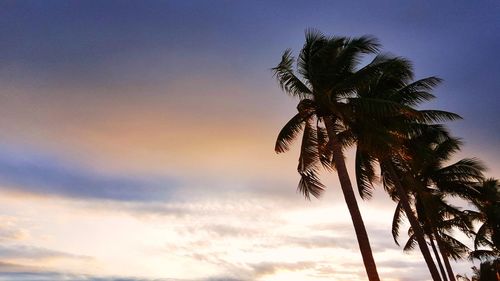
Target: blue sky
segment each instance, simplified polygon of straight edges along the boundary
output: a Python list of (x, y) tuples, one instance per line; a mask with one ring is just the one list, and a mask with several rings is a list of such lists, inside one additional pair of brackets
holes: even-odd
[[(298, 53), (302, 46), (306, 28), (316, 28), (330, 35), (358, 36), (370, 33), (380, 39), (384, 51), (413, 60), (417, 78), (436, 75), (445, 80), (435, 91), (437, 99), (425, 106), (459, 113), (465, 118), (450, 125), (455, 135), (463, 138), (466, 144), (460, 157), (479, 156), (489, 168), (488, 176), (498, 177), (500, 126), (497, 110), (500, 106), (500, 69), (497, 52), (500, 48), (500, 3), (496, 1), (334, 1), (3, 1), (0, 5), (0, 155), (0, 239), (9, 255), (0, 257), (0, 280), (30, 280), (34, 277), (65, 280), (113, 280), (119, 276), (148, 279), (163, 278), (186, 280), (312, 280), (364, 280), (358, 256), (354, 250), (345, 252), (339, 240), (352, 238), (338, 189), (332, 187), (320, 201), (306, 202), (296, 192), (296, 149), (287, 155), (274, 155), (273, 146), (278, 130), (295, 111), (295, 101), (281, 93), (270, 71), (287, 47)], [(405, 255), (386, 239), (394, 206), (380, 191), (372, 201), (361, 204), (377, 253), (385, 280), (409, 280), (404, 270), (423, 269), (419, 254)], [(470, 263), (458, 263), (456, 273), (469, 271)], [(327, 186), (338, 186), (334, 176), (326, 176)], [(346, 227), (348, 232), (334, 232), (339, 226)], [(344, 255), (345, 261), (332, 254), (338, 251)], [(330, 230), (318, 229), (318, 225), (330, 225)], [(57, 255), (40, 256), (40, 250)], [(296, 243), (312, 237), (310, 243)]]

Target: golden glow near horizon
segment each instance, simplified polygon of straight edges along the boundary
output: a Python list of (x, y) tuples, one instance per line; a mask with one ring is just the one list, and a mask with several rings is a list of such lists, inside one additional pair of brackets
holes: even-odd
[[(63, 267), (68, 273), (113, 275), (118, 269), (123, 275), (157, 278), (165, 276), (172, 278), (194, 279), (230, 273), (233, 277), (266, 280), (277, 280), (286, 276), (295, 276), (290, 280), (317, 280), (328, 279), (345, 280), (363, 277), (363, 270), (359, 266), (359, 256), (347, 222), (343, 219), (345, 214), (344, 205), (333, 208), (325, 206), (310, 209), (314, 206), (295, 207), (290, 211), (269, 201), (255, 202), (239, 199), (223, 202), (210, 202), (180, 205), (187, 214), (181, 216), (167, 212), (141, 214), (140, 206), (121, 206), (115, 203), (113, 210), (104, 205), (53, 198), (10, 198), (9, 194), (2, 193), (1, 199), (2, 211), (19, 209), (24, 211), (16, 214), (16, 219), (10, 222), (10, 227), (24, 233), (6, 241), (6, 245), (33, 244), (37, 246), (28, 250), (39, 254), (32, 257), (6, 259), (10, 263), (34, 267), (40, 270), (56, 270)], [(335, 230), (336, 223), (341, 229)]]
[[(156, 278), (167, 276), (171, 278), (195, 279), (221, 275), (254, 280), (315, 280), (364, 280), (364, 271), (346, 209), (342, 201), (326, 196), (324, 200), (312, 204), (301, 200), (295, 200), (294, 207), (290, 207), (289, 203), (262, 199), (237, 198), (176, 204), (174, 209), (168, 204), (160, 204), (154, 212), (143, 204), (97, 203), (45, 197), (31, 198), (12, 197), (6, 192), (0, 197), (1, 211), (11, 215), (3, 220), (13, 219), (8, 226), (19, 233), (15, 239), (4, 239), (4, 246), (37, 245), (25, 249), (27, 257), (21, 259), (6, 257), (5, 262), (31, 267), (40, 271), (51, 271), (63, 268), (66, 273), (112, 276), (118, 271), (123, 275)], [(405, 255), (391, 242), (389, 213), (392, 208), (386, 209), (369, 205), (364, 214), (369, 233), (373, 233), (372, 240), (376, 259), (380, 264), (380, 271), (385, 280), (405, 280), (406, 271), (423, 271), (416, 275), (426, 278), (424, 266), (418, 254)]]

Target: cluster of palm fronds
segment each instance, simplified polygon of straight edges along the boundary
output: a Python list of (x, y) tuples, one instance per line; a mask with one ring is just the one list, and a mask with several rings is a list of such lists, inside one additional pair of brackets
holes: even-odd
[[(344, 158), (344, 150), (351, 147), (355, 148), (355, 176), (359, 193), (363, 199), (369, 199), (375, 186), (380, 184), (397, 204), (394, 216), (392, 233), (396, 242), (404, 215), (412, 227), (408, 230), (409, 239), (404, 246), (405, 251), (418, 246), (427, 264), (433, 280), (456, 280), (449, 261), (465, 258), (498, 259), (500, 251), (500, 199), (499, 182), (494, 179), (486, 179), (483, 173), (485, 169), (478, 159), (468, 158), (449, 163), (461, 146), (461, 141), (449, 133), (443, 122), (460, 119), (460, 115), (440, 110), (424, 110), (420, 108), (421, 103), (433, 99), (432, 89), (442, 81), (437, 76), (415, 80), (411, 62), (404, 58), (381, 54), (379, 44), (375, 38), (367, 36), (356, 38), (328, 37), (315, 30), (307, 30), (306, 41), (296, 60), (289, 49), (285, 51), (280, 62), (273, 71), (282, 89), (290, 95), (299, 99), (298, 112), (280, 131), (275, 148), (276, 152), (286, 152), (292, 143), (302, 133), (298, 170), (301, 178), (297, 189), (307, 198), (320, 196), (325, 188), (319, 178), (319, 171), (322, 167), (328, 170), (337, 172), (343, 193), (352, 218), (364, 264), (370, 281), (380, 281), (372, 254), (367, 233), (356, 200)], [(460, 198), (474, 206), (474, 210), (464, 210), (449, 203), (450, 196)], [(470, 249), (455, 236), (459, 231), (474, 240), (474, 248)], [(374, 55), (374, 59), (366, 65), (360, 64), (365, 55)], [(429, 246), (435, 255), (433, 259)]]

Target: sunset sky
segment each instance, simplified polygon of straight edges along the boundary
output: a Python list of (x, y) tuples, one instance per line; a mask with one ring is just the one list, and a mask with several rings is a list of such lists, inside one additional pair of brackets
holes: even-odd
[[(335, 174), (321, 176), (328, 189), (322, 198), (307, 201), (296, 191), (298, 150), (276, 156), (273, 149), (278, 131), (296, 111), (296, 101), (282, 93), (270, 69), (278, 63), (284, 50), (291, 47), (295, 54), (302, 48), (305, 28), (316, 28), (330, 35), (360, 36), (368, 33), (379, 38), (385, 51), (413, 60), (417, 78), (436, 75), (445, 80), (434, 92), (439, 98), (426, 106), (460, 113), (465, 119), (450, 124), (454, 134), (463, 138), (466, 145), (458, 157), (480, 157), (488, 167), (487, 176), (500, 177), (500, 122), (498, 112), (500, 105), (500, 1), (488, 1), (346, 1), (8, 1), (0, 1), (0, 281), (116, 280), (141, 281), (163, 280), (176, 281), (348, 281), (367, 280), (349, 216)], [(431, 280), (420, 253), (404, 253), (392, 240), (390, 227), (395, 204), (380, 190), (371, 201), (359, 201), (381, 278), (386, 281)], [(453, 263), (455, 272), (471, 274), (471, 262)]]

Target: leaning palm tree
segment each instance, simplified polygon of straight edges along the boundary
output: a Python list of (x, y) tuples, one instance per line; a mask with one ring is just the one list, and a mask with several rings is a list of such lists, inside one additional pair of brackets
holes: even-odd
[(477, 185), (477, 192), (476, 196), (471, 198), (471, 203), (476, 207), (477, 211), (473, 211), (469, 210), (470, 215), (475, 217), (482, 224), (475, 235), (474, 245), (475, 249), (471, 254), (471, 258), (484, 259), (494, 259), (500, 257), (500, 184), (498, 180), (491, 178), (484, 180)]
[(412, 199), (402, 182), (402, 177), (396, 172), (406, 166), (406, 162), (411, 160), (411, 155), (406, 150), (404, 144), (410, 139), (421, 134), (430, 127), (441, 128), (433, 123), (457, 119), (458, 115), (444, 111), (432, 110), (416, 110), (414, 107), (423, 101), (431, 99), (435, 97), (429, 92), (440, 80), (434, 77), (426, 78), (413, 82), (413, 72), (410, 63), (403, 59), (397, 59), (391, 64), (387, 64), (386, 69), (372, 79), (372, 83), (366, 84), (357, 89), (357, 96), (350, 101), (352, 117), (348, 122), (351, 137), (356, 139), (357, 148), (356, 155), (356, 177), (360, 193), (363, 198), (369, 198), (373, 189), (373, 182), (377, 180), (375, 167), (379, 165), (384, 186), (390, 192), (391, 196), (399, 201), (412, 227), (420, 249), (434, 280), (441, 280), (438, 272), (426, 243), (424, 233), (410, 204)]
[(297, 109), (298, 113), (283, 127), (278, 136), (275, 149), (278, 153), (287, 151), (292, 141), (303, 131), (298, 170), (301, 177), (298, 188), (308, 199), (311, 195), (317, 198), (326, 187), (319, 181), (318, 170), (321, 165), (329, 170), (336, 169), (345, 200), (352, 219), (358, 243), (366, 271), (370, 281), (380, 281), (377, 271), (365, 226), (359, 209), (345, 163), (343, 149), (349, 138), (343, 138), (341, 132), (345, 129), (343, 123), (345, 118), (343, 114), (346, 107), (345, 98), (352, 94), (355, 89), (378, 73), (386, 60), (379, 60), (362, 68), (358, 69), (360, 59), (363, 54), (373, 54), (378, 51), (379, 45), (375, 39), (367, 36), (352, 39), (343, 37), (327, 37), (314, 30), (307, 30), (306, 35), (306, 41), (300, 53), (297, 63), (298, 72), (302, 77), (297, 77), (294, 70), (294, 60), (289, 49), (285, 51), (279, 64), (273, 70), (276, 77), (283, 90), (292, 96), (300, 99)]
[[(465, 229), (466, 234), (471, 226), (469, 220), (462, 212), (455, 207), (450, 205), (444, 200), (442, 194), (437, 194), (433, 191), (425, 191), (426, 195), (416, 194), (414, 200), (414, 206), (423, 230), (428, 240), (441, 273), (442, 279), (454, 281), (455, 277), (449, 259), (451, 258), (455, 260), (464, 258), (469, 251), (468, 247), (457, 239), (453, 237), (452, 232), (457, 229)], [(417, 242), (412, 228), (410, 227), (408, 231), (409, 237), (408, 241), (404, 245), (404, 251), (413, 250)], [(401, 208), (397, 208), (394, 218), (393, 225), (393, 233), (396, 242), (400, 221), (402, 216)]]
[[(426, 132), (408, 142), (407, 149), (412, 155), (411, 160), (407, 162), (407, 170), (397, 172), (405, 175), (403, 183), (413, 195), (413, 205), (420, 223), (430, 243), (445, 281), (447, 275), (450, 280), (454, 281), (455, 277), (449, 261), (450, 256), (455, 260), (463, 257), (469, 252), (469, 248), (449, 234), (452, 229), (458, 229), (470, 236), (472, 225), (469, 214), (463, 212), (446, 202), (445, 196), (457, 196), (467, 200), (475, 196), (476, 192), (475, 186), (478, 180), (483, 179), (484, 166), (475, 159), (463, 159), (452, 164), (445, 165), (459, 148), (461, 144), (460, 140), (449, 136), (448, 132), (430, 127)], [(402, 209), (396, 208), (393, 224), (393, 233), (396, 243)], [(405, 250), (411, 249), (416, 241), (413, 234), (406, 244)], [(438, 250), (446, 267), (446, 275), (439, 256)], [(410, 182), (407, 177), (411, 178)]]

